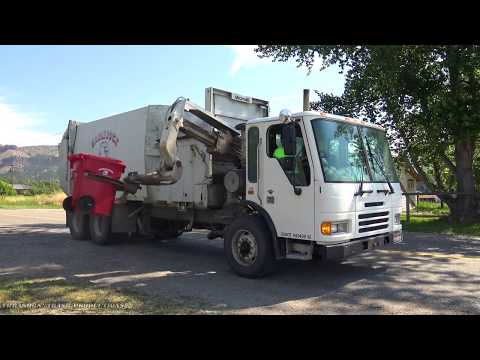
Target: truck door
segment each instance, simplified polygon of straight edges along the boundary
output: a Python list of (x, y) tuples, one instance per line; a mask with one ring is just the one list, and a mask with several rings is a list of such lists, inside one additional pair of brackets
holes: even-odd
[[(313, 168), (303, 123), (296, 122), (296, 155), (291, 157), (284, 156), (282, 141), (282, 128), (284, 124), (279, 123), (268, 125), (265, 129), (263, 142), (261, 144), (259, 173), (259, 195), (261, 199), (263, 208), (269, 213), (274, 223), (278, 236), (282, 237), (307, 240), (314, 240), (314, 221), (315, 217), (314, 210), (314, 185)], [(294, 162), (287, 166), (287, 161)]]

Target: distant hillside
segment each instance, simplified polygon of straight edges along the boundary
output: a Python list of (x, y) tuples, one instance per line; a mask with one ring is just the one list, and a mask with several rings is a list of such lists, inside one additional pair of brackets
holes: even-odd
[(25, 179), (40, 180), (54, 180), (58, 178), (58, 167), (59, 163), (57, 146), (53, 145), (32, 146), (18, 147), (14, 145), (0, 145), (0, 177), (5, 177), (9, 179), (12, 174), (10, 170), (13, 164), (13, 179), (17, 182)]

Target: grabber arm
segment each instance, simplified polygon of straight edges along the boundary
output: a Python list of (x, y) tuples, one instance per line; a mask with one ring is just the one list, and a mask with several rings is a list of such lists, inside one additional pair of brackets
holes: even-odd
[(167, 111), (166, 116), (165, 126), (161, 133), (159, 141), (160, 161), (160, 165), (158, 169), (152, 172), (145, 174), (130, 173), (124, 180), (126, 182), (147, 185), (167, 185), (176, 183), (180, 178), (183, 170), (181, 161), (177, 156), (177, 139), (179, 130), (183, 125), (183, 120), (186, 98), (180, 97), (171, 105)]
[[(134, 173), (129, 174), (125, 182), (148, 185), (166, 185), (176, 183), (180, 178), (182, 174), (182, 164), (180, 160), (177, 156), (177, 139), (180, 130), (188, 136), (197, 140), (206, 145), (208, 153), (225, 154), (230, 154), (239, 158), (242, 156), (241, 144), (239, 138), (240, 133), (234, 128), (217, 118), (212, 114), (202, 109), (183, 97), (179, 97), (167, 110), (165, 122), (165, 126), (162, 130), (159, 141), (160, 161), (160, 165), (158, 169), (153, 172), (141, 175)], [(212, 128), (211, 132), (183, 118), (186, 110), (207, 124)]]

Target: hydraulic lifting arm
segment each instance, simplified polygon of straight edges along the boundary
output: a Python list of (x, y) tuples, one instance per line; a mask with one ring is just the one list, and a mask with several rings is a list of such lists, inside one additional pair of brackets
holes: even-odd
[[(181, 161), (177, 156), (177, 140), (180, 131), (188, 137), (193, 138), (201, 142), (207, 146), (207, 152), (214, 154), (228, 154), (239, 159), (242, 157), (242, 148), (239, 136), (240, 132), (219, 119), (209, 112), (202, 109), (198, 106), (183, 97), (179, 97), (169, 108), (166, 113), (165, 126), (161, 133), (159, 141), (160, 161), (160, 165), (158, 169), (150, 173), (144, 174), (131, 173), (123, 180), (127, 183), (133, 183), (142, 185), (167, 185), (176, 183), (180, 178), (182, 174), (182, 165)], [(211, 127), (210, 131), (184, 118), (185, 111), (189, 112), (207, 124)]]

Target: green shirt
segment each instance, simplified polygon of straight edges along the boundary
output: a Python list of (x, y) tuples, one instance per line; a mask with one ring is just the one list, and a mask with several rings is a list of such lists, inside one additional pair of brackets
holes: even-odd
[(284, 150), (284, 148), (282, 147), (278, 147), (274, 152), (273, 156), (278, 159), (281, 159), (285, 157), (286, 156)]

